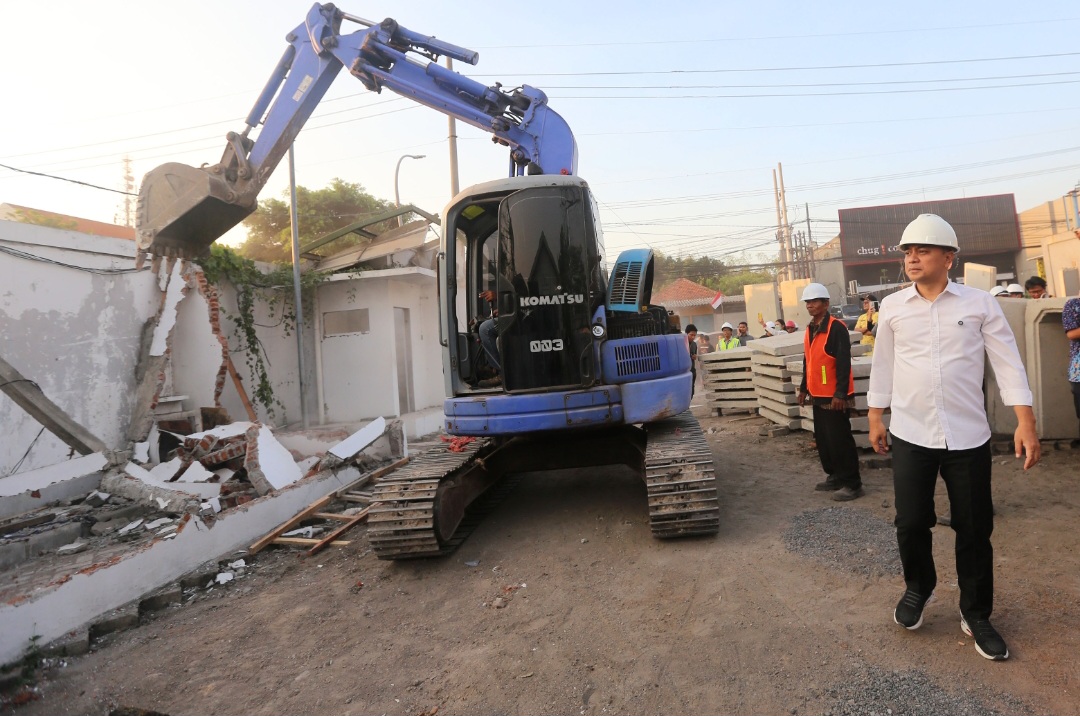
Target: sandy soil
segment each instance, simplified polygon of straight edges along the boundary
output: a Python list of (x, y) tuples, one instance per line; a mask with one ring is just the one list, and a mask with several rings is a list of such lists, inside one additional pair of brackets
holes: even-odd
[[(285, 549), (258, 555), (253, 577), (171, 611), (50, 673), (41, 684), (43, 699), (17, 711), (21, 714), (101, 714), (118, 705), (182, 714), (780, 713), (789, 714), (867, 712), (874, 703), (899, 715), (927, 710), (887, 684), (910, 682), (941, 693), (937, 712), (1080, 713), (1080, 530), (1080, 450), (1052, 451), (1026, 476), (1011, 456), (995, 458), (997, 597), (995, 623), (1008, 641), (1013, 657), (1003, 664), (983, 660), (960, 631), (950, 530), (938, 527), (935, 546), (941, 583), (922, 630), (909, 633), (893, 623), (890, 613), (903, 588), (895, 568), (876, 574), (845, 568), (843, 552), (826, 561), (786, 548), (784, 534), (802, 514), (837, 504), (811, 488), (822, 476), (806, 432), (771, 439), (758, 436), (761, 418), (701, 418), (714, 448), (720, 479), (722, 530), (716, 538), (659, 542), (648, 533), (644, 486), (629, 472), (617, 470), (529, 475), (454, 555), (441, 560), (388, 564), (373, 559), (360, 530), (352, 533), (353, 544), (307, 560)], [(867, 496), (842, 506), (887, 531), (892, 515), (891, 469), (864, 472)], [(849, 556), (874, 548), (852, 543)]]

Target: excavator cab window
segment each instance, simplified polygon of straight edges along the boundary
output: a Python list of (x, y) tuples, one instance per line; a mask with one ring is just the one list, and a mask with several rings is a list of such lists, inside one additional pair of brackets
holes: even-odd
[(548, 390), (589, 386), (594, 380), (590, 306), (596, 289), (596, 244), (586, 206), (584, 188), (576, 186), (548, 186), (525, 189), (512, 194), (502, 201), (499, 211), (498, 290), (498, 327), (504, 388), (507, 392)]

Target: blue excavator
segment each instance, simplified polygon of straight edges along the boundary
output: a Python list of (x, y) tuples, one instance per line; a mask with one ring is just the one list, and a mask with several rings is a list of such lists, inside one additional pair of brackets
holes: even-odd
[[(445, 431), (456, 438), (425, 453), (377, 483), (369, 516), (369, 540), (380, 559), (404, 559), (445, 554), (457, 547), (508, 483), (506, 476), (527, 472), (611, 465), (626, 465), (645, 479), (652, 533), (661, 538), (716, 534), (720, 521), (712, 454), (689, 408), (692, 392), (691, 360), (686, 340), (663, 307), (650, 304), (655, 265), (651, 249), (622, 251), (609, 274), (597, 204), (588, 184), (577, 175), (577, 145), (567, 122), (549, 106), (545, 93), (526, 84), (512, 90), (483, 85), (437, 63), (442, 56), (475, 65), (478, 53), (407, 29), (391, 19), (376, 23), (343, 12), (331, 4), (314, 4), (303, 23), (287, 35), (288, 47), (239, 132), (229, 132), (221, 162), (203, 168), (169, 162), (148, 172), (140, 187), (135, 235), (140, 253), (199, 260), (215, 240), (256, 210), (258, 194), (343, 66), (373, 92), (387, 89), (491, 133), (494, 141), (510, 149), (509, 177), (461, 190), (444, 209), (438, 267), (440, 336), (446, 392)], [(346, 35), (341, 30), (345, 21), (362, 27)]]

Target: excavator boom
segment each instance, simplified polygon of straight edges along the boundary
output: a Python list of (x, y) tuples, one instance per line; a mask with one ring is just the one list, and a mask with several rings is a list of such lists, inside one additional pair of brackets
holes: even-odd
[[(204, 256), (213, 242), (256, 210), (258, 195), (343, 66), (374, 93), (385, 88), (493, 134), (493, 140), (510, 148), (510, 174), (576, 174), (577, 145), (566, 121), (549, 107), (545, 93), (527, 85), (506, 92), (499, 84), (488, 87), (437, 64), (441, 55), (475, 65), (478, 53), (406, 29), (390, 18), (378, 24), (339, 11), (333, 4), (314, 4), (302, 25), (287, 35), (288, 47), (245, 121), (246, 127), (241, 133), (229, 132), (221, 161), (211, 166), (197, 168), (177, 163), (164, 164), (147, 173), (140, 188), (136, 218), (136, 241), (140, 253), (191, 258)], [(344, 20), (364, 25), (364, 29), (341, 35), (340, 28)], [(426, 59), (426, 64), (415, 59), (414, 54)], [(259, 126), (258, 137), (249, 136)]]

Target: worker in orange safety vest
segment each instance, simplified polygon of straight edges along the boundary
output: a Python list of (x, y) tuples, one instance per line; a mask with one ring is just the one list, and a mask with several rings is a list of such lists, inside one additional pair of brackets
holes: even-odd
[(850, 336), (845, 324), (829, 314), (830, 296), (826, 287), (818, 283), (809, 283), (804, 290), (802, 298), (812, 319), (808, 324), (804, 336), (804, 373), (797, 397), (801, 407), (809, 397), (813, 408), (814, 434), (821, 464), (827, 476), (826, 480), (816, 485), (815, 490), (832, 492), (835, 501), (853, 500), (863, 495), (858, 455), (849, 419), (849, 413), (854, 401), (854, 381), (851, 367)]

